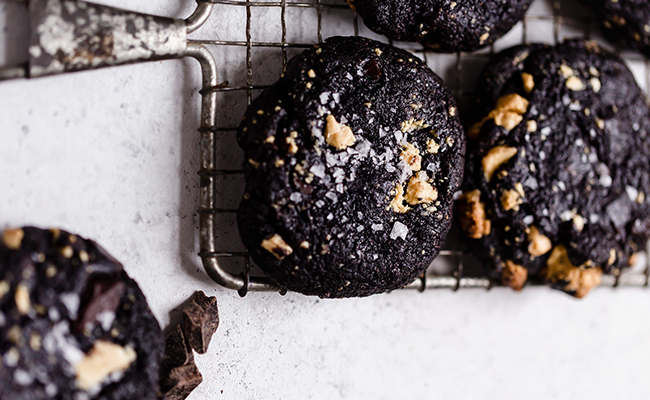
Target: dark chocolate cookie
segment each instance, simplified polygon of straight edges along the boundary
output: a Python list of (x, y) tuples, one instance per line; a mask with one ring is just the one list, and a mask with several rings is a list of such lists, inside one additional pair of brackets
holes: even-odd
[(468, 236), (478, 242), (477, 253), (507, 285), (520, 290), (529, 275), (540, 277), (557, 288), (581, 298), (600, 281), (602, 272), (616, 273), (634, 262), (636, 253), (644, 248), (650, 229), (650, 205), (645, 193), (650, 186), (650, 114), (644, 98), (631, 73), (618, 57), (601, 49), (593, 42), (569, 41), (554, 47), (538, 45), (516, 47), (499, 54), (488, 66), (479, 84), (478, 121), (468, 129), (469, 144), (464, 193), (457, 203), (461, 224)]
[(158, 392), (158, 371), (164, 349), (164, 342), (161, 330), (137, 284), (127, 276), (121, 265), (94, 242), (59, 230), (44, 230), (28, 227), (23, 229), (5, 230), (0, 239), (0, 353), (2, 357), (0, 368), (0, 397), (8, 399), (156, 399)]
[(255, 261), (273, 280), (291, 290), (323, 297), (364, 296), (398, 288), (409, 283), (422, 273), (436, 256), (450, 226), (452, 196), (461, 183), (465, 143), (454, 101), (444, 84), (423, 62), (407, 52), (372, 40), (355, 37), (335, 37), (290, 60), (281, 79), (263, 92), (250, 106), (239, 129), (238, 140), (245, 153), (246, 191), (237, 214), (241, 236)]
[(601, 24), (605, 36), (611, 41), (627, 48), (638, 50), (650, 58), (650, 3), (646, 0), (619, 0), (615, 1), (609, 0), (582, 0), (583, 3), (593, 7)]
[(368, 28), (395, 40), (412, 41), (419, 41), (435, 50), (442, 52), (471, 51), (489, 45), (506, 33), (522, 18), (533, 0), (503, 0), (495, 1), (473, 0), (458, 1), (446, 0), (347, 0), (351, 7), (357, 11)]

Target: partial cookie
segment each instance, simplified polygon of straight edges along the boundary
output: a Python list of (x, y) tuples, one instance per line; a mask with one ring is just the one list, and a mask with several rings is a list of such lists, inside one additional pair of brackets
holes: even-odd
[(476, 252), (504, 284), (520, 290), (529, 276), (540, 277), (554, 287), (580, 297), (599, 284), (602, 272), (615, 274), (635, 261), (636, 253), (644, 248), (650, 229), (650, 206), (646, 194), (650, 184), (650, 114), (644, 97), (627, 67), (617, 56), (601, 49), (593, 42), (569, 41), (554, 47), (538, 45), (514, 47), (499, 54), (488, 66), (480, 82), (476, 121), (468, 130), (469, 142), (465, 184), (457, 206), (462, 227), (475, 244)]
[(161, 330), (137, 284), (128, 276), (119, 263), (94, 242), (60, 230), (44, 230), (28, 227), (23, 229), (5, 230), (0, 239), (0, 352), (4, 364), (0, 368), (0, 384), (3, 399), (79, 398), (90, 399), (156, 399), (158, 391), (159, 365), (163, 354), (164, 344)]
[(646, 0), (582, 0), (583, 3), (594, 8), (605, 35), (611, 41), (627, 48), (638, 50), (650, 58), (650, 3)]
[(419, 41), (435, 50), (442, 52), (471, 51), (491, 44), (510, 30), (522, 18), (533, 0), (484, 1), (480, 0), (452, 1), (448, 0), (347, 0), (351, 7), (357, 11), (368, 28), (393, 40)]
[(365, 296), (399, 288), (411, 282), (424, 271), (437, 254), (450, 226), (452, 197), (461, 182), (465, 143), (455, 103), (443, 82), (423, 62), (407, 52), (372, 40), (355, 37), (336, 37), (299, 55), (290, 61), (282, 78), (263, 92), (249, 107), (238, 133), (239, 144), (245, 150), (246, 190), (238, 212), (240, 234), (255, 261), (277, 283), (291, 290), (323, 297)]

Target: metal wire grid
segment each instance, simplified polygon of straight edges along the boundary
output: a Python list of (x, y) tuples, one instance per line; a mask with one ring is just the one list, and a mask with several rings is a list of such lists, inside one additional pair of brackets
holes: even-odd
[[(192, 42), (209, 46), (237, 46), (246, 48), (246, 78), (245, 85), (231, 85), (227, 82), (204, 89), (201, 94), (222, 94), (228, 92), (245, 92), (247, 105), (251, 103), (254, 91), (262, 90), (269, 85), (253, 85), (253, 48), (267, 48), (281, 51), (282, 71), (286, 67), (288, 49), (304, 49), (312, 47), (315, 43), (292, 42), (287, 40), (287, 9), (294, 8), (315, 9), (317, 16), (317, 43), (323, 42), (323, 10), (332, 9), (349, 10), (353, 20), (354, 35), (359, 36), (359, 19), (356, 11), (352, 11), (346, 3), (325, 3), (321, 0), (311, 2), (227, 0), (197, 0), (198, 4), (224, 5), (228, 6), (245, 7), (246, 13), (246, 40), (193, 40)], [(210, 252), (202, 248), (201, 256), (211, 277), (226, 287), (237, 290), (242, 297), (249, 291), (278, 291), (282, 294), (286, 293), (285, 289), (274, 285), (264, 276), (251, 276), (251, 259), (247, 251), (234, 251), (227, 249), (214, 249)], [(463, 260), (468, 254), (460, 248), (441, 250), (440, 256), (453, 259), (453, 267), (445, 275), (424, 274), (404, 288), (416, 289), (420, 291), (433, 288), (445, 288), (455, 290), (462, 288), (481, 288), (488, 289), (498, 284), (483, 276), (464, 276), (464, 265)], [(520, 43), (527, 43), (527, 25), (535, 21), (553, 24), (553, 43), (558, 44), (561, 40), (561, 28), (564, 23), (578, 23), (582, 28), (582, 37), (592, 38), (592, 19), (561, 16), (560, 2), (556, 0), (552, 3), (553, 15), (527, 15), (522, 22), (522, 35)], [(252, 41), (252, 11), (256, 8), (280, 8), (281, 38), (280, 42)], [(455, 55), (455, 70), (452, 82), (454, 87), (453, 91), (462, 108), (463, 101), (472, 96), (472, 91), (463, 90), (463, 65), (468, 56), (481, 58), (485, 63), (496, 50), (493, 44), (487, 52), (469, 53), (460, 52)], [(628, 286), (648, 286), (650, 282), (650, 264), (647, 260), (643, 272), (629, 272), (614, 276), (604, 275), (601, 286), (609, 287)], [(243, 258), (244, 262), (243, 271), (237, 277), (219, 268), (219, 277), (208, 268), (206, 262), (218, 265), (219, 258)], [(215, 178), (231, 175), (243, 177), (243, 169), (215, 169), (211, 170), (203, 168), (199, 174), (213, 182)], [(650, 62), (637, 54), (625, 55), (625, 60), (643, 62), (645, 70), (646, 93), (650, 93)], [(203, 215), (234, 214), (238, 210), (231, 208), (221, 208), (214, 206), (208, 208), (204, 207), (198, 212)], [(222, 126), (217, 123), (214, 127), (202, 127), (203, 132), (210, 131), (215, 133), (236, 135), (237, 126)], [(429, 64), (429, 58), (438, 56), (422, 45), (414, 44), (407, 49), (417, 54), (421, 53), (425, 63)], [(212, 229), (202, 229), (201, 234), (208, 241), (214, 245), (216, 232)], [(212, 152), (217, 153), (216, 141), (212, 139)], [(243, 111), (231, 109), (230, 112)]]

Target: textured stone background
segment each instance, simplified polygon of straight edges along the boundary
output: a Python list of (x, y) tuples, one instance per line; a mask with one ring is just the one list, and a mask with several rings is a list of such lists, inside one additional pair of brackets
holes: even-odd
[[(650, 361), (650, 289), (596, 289), (582, 302), (546, 288), (529, 288), (518, 294), (506, 289), (450, 291), (400, 292), (363, 299), (325, 301), (293, 294), (286, 295), (250, 293), (245, 299), (216, 285), (204, 273), (197, 256), (197, 202), (199, 71), (193, 60), (151, 63), (30, 81), (0, 83), (0, 228), (19, 225), (58, 226), (97, 240), (120, 260), (140, 284), (162, 326), (177, 315), (176, 310), (197, 288), (219, 298), (222, 322), (208, 353), (196, 358), (205, 380), (190, 399), (270, 399), (393, 398), (500, 399), (646, 398)], [(25, 54), (20, 47), (24, 20), (13, 4), (0, 3), (0, 64), (19, 61)], [(245, 10), (241, 7), (218, 6), (208, 26), (194, 36), (203, 38), (245, 40)], [(192, 12), (193, 3), (179, 0), (104, 0), (100, 3), (169, 16), (186, 17)], [(215, 50), (222, 80), (243, 84), (245, 47)], [(279, 10), (270, 9), (253, 14), (254, 36), (278, 40)], [(261, 50), (254, 51), (255, 80), (270, 82), (279, 72), (279, 57)], [(352, 35), (350, 12), (337, 11), (324, 13), (324, 37), (339, 32)], [(298, 10), (288, 37), (313, 42), (315, 15)], [(428, 64), (454, 86), (455, 55), (429, 56)], [(529, 21), (525, 30), (528, 40), (553, 41), (553, 27), (545, 21)], [(222, 99), (221, 123), (235, 125), (242, 114), (242, 99)], [(469, 88), (484, 59), (471, 55), (464, 60), (464, 88)], [(239, 240), (230, 220), (223, 220), (222, 241), (237, 247)], [(520, 25), (497, 44), (497, 49), (519, 42), (524, 28)], [(629, 62), (643, 88), (647, 83), (647, 69), (643, 61)], [(238, 182), (224, 186), (226, 203), (240, 196)], [(549, 14), (549, 2), (536, 0), (529, 15)], [(224, 150), (220, 162), (230, 165), (238, 163), (239, 151)], [(583, 28), (568, 20), (560, 35), (576, 36)], [(231, 150), (235, 142), (224, 138), (223, 146)], [(565, 15), (582, 12), (567, 6)]]

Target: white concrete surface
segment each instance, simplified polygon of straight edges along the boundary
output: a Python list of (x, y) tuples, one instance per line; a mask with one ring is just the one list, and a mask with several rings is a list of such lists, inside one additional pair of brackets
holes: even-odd
[[(650, 367), (650, 289), (596, 289), (582, 302), (546, 288), (528, 288), (520, 294), (509, 290), (401, 292), (353, 300), (321, 300), (305, 296), (252, 293), (243, 298), (214, 284), (204, 273), (197, 255), (197, 192), (199, 79), (197, 66), (190, 60), (151, 63), (35, 80), (0, 83), (0, 228), (24, 225), (59, 226), (99, 241), (125, 264), (127, 271), (139, 282), (163, 328), (178, 313), (174, 310), (198, 288), (218, 297), (222, 322), (207, 354), (195, 357), (205, 380), (189, 399), (397, 399), (410, 398), (445, 399), (648, 399)], [(177, 0), (105, 0), (100, 2), (167, 16), (186, 17), (192, 11), (192, 2)], [(207, 32), (199, 31), (194, 37), (238, 38), (243, 27), (241, 8), (218, 7)], [(236, 83), (242, 79), (242, 56), (217, 49), (221, 78)], [(0, 37), (0, 62), (20, 60), (15, 39), (4, 31)], [(277, 75), (277, 64), (270, 65), (273, 55), (262, 53), (263, 58), (253, 60), (262, 81)], [(239, 103), (227, 102), (222, 107), (221, 122), (235, 124), (243, 111)], [(20, 29), (18, 21), (0, 2), (0, 29)], [(455, 57), (429, 56), (428, 63), (444, 76)], [(327, 32), (348, 32), (351, 26), (328, 14)], [(644, 62), (631, 63), (640, 80), (647, 79)], [(536, 28), (528, 33), (528, 39), (553, 40)], [(538, 0), (531, 12), (546, 13), (549, 9), (543, 0)], [(236, 232), (225, 222), (223, 228), (237, 242)], [(297, 37), (313, 30), (306, 22)], [(259, 21), (277, 17), (271, 11)]]

